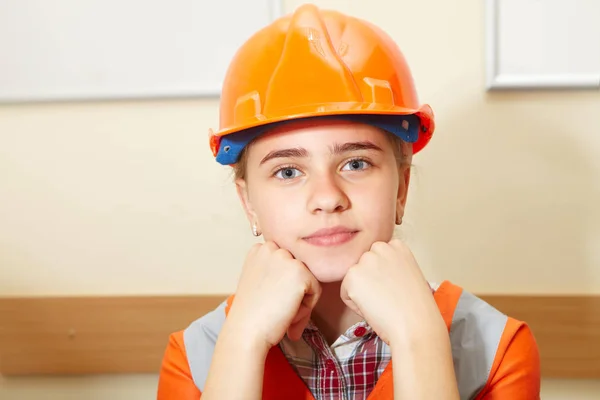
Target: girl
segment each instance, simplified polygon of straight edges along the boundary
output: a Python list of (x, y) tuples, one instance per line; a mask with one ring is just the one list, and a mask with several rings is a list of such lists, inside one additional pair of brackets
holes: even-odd
[(264, 235), (264, 244), (254, 246), (247, 255), (236, 293), (215, 310), (171, 336), (161, 370), (158, 394), (159, 400), (221, 399), (539, 399), (540, 374), (538, 349), (528, 326), (507, 316), (449, 282), (434, 286), (426, 281), (408, 247), (392, 238), (395, 225), (401, 225), (407, 197), (412, 156), (428, 143), (435, 129), (431, 107), (419, 104), (410, 71), (399, 49), (383, 31), (365, 21), (306, 5), (255, 34), (239, 49), (227, 73), (221, 100), (221, 130), (211, 135), (211, 147), (218, 163), (234, 167), (238, 194), (254, 235)]

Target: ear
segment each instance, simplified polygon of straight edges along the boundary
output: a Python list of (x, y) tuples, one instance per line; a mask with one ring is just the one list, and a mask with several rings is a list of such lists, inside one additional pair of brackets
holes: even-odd
[(411, 167), (408, 165), (403, 168), (399, 169), (399, 183), (397, 196), (396, 215), (396, 224), (400, 225), (403, 217), (407, 200), (408, 191), (410, 180)]
[(248, 188), (247, 183), (244, 179), (237, 179), (235, 182), (238, 196), (241, 202), (249, 222), (251, 226), (255, 224), (259, 230), (260, 228), (258, 223), (258, 219), (252, 206), (249, 196)]

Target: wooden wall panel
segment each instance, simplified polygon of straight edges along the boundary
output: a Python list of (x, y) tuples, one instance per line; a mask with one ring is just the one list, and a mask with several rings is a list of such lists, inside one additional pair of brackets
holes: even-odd
[(542, 375), (546, 377), (565, 378), (600, 378), (600, 296), (479, 296), (503, 312), (516, 318), (527, 322), (533, 331), (539, 346), (541, 355)]
[[(226, 296), (184, 296), (180, 297), (104, 297), (30, 298), (0, 298), (0, 373), (6, 375), (118, 373), (154, 373), (158, 371), (169, 333), (185, 328), (189, 323), (217, 306)], [(542, 372), (545, 377), (576, 378), (600, 378), (600, 296), (482, 296), (481, 297), (505, 313), (528, 322), (533, 330), (540, 347), (542, 362)]]
[(0, 373), (5, 375), (123, 373), (157, 372), (167, 343), (169, 333), (186, 327), (189, 323), (217, 306), (225, 297), (95, 297), (73, 298), (10, 298), (0, 299)]

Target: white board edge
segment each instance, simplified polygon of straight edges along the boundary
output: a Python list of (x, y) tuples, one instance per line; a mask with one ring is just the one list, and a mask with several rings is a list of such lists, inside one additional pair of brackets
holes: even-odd
[(600, 89), (600, 73), (598, 74), (572, 74), (550, 75), (535, 75), (529, 74), (525, 75), (507, 74), (494, 76), (488, 86), (488, 90), (509, 89)]
[(486, 91), (513, 89), (516, 90), (539, 89), (600, 89), (600, 71), (596, 74), (559, 74), (555, 75), (529, 74), (517, 75), (519, 74), (498, 74), (498, 20), (497, 14), (500, 0), (485, 0), (485, 57), (486, 79)]
[[(222, 82), (214, 82), (196, 89), (174, 90), (172, 89), (139, 91), (137, 90), (133, 93), (120, 92), (118, 95), (113, 92), (104, 94), (84, 92), (80, 93), (54, 93), (30, 95), (0, 95), (0, 105), (29, 103), (33, 104), (38, 103), (61, 102), (91, 102), (114, 101), (135, 101), (154, 100), (187, 99), (220, 98), (222, 89)], [(272, 22), (284, 15), (283, 4), (283, 0), (268, 0), (270, 21)]]

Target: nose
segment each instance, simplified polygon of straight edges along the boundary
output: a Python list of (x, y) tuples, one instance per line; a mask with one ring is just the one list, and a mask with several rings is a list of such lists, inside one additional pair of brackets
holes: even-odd
[(310, 193), (307, 205), (310, 212), (314, 214), (319, 213), (331, 213), (344, 211), (350, 206), (350, 201), (342, 185), (342, 184), (336, 176), (326, 174), (319, 177), (312, 176), (311, 182), (309, 186)]

